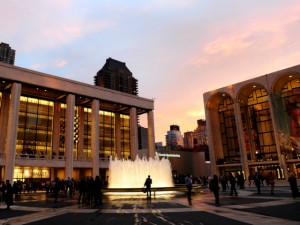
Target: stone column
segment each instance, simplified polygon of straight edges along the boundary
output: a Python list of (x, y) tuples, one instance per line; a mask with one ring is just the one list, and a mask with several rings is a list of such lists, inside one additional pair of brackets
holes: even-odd
[(154, 158), (155, 154), (155, 143), (154, 120), (154, 116), (153, 111), (149, 111), (147, 114), (148, 126), (148, 153), (149, 157)]
[(13, 83), (11, 90), (11, 96), (9, 105), (9, 109), (7, 127), (7, 137), (5, 147), (5, 155), (6, 153), (5, 162), (5, 169), (4, 180), (8, 179), (12, 182), (13, 178), (15, 161), (16, 149), (17, 132), (19, 115), (20, 102), (21, 90), (21, 84), (17, 83)]
[(95, 176), (99, 175), (99, 100), (95, 99), (92, 102), (91, 124), (91, 144), (92, 164), (92, 175), (95, 179)]
[(70, 93), (67, 97), (66, 102), (66, 123), (65, 128), (66, 132), (65, 137), (66, 135), (65, 142), (65, 179), (69, 178), (67, 177), (72, 177), (73, 173), (73, 157), (74, 137), (74, 124), (75, 108), (74, 110), (75, 104), (75, 96), (71, 94)]
[(136, 156), (138, 152), (138, 136), (137, 119), (137, 114), (135, 106), (130, 109), (130, 141), (131, 155), (131, 159), (134, 160), (135, 160)]
[[(5, 146), (5, 141), (7, 137), (6, 134), (7, 136), (8, 118), (7, 120), (9, 113), (10, 95), (10, 93), (8, 92), (2, 92), (1, 110), (0, 123), (0, 146)], [(5, 153), (5, 149), (4, 148), (0, 148), (0, 153)]]
[(271, 115), (273, 128), (275, 141), (276, 142), (276, 146), (278, 158), (280, 166), (280, 167), (283, 171), (284, 175), (284, 179), (288, 179), (289, 175), (288, 173), (287, 166), (285, 158), (285, 156), (281, 154), (281, 151), (279, 141), (277, 135), (277, 126), (275, 120), (276, 116), (275, 115), (274, 106), (272, 100), (272, 94), (270, 94), (269, 97), (269, 102)]
[(115, 142), (116, 150), (116, 154), (119, 159), (121, 158), (121, 120), (120, 115), (119, 113), (115, 113)]
[(54, 112), (53, 125), (53, 129), (52, 146), (52, 156), (56, 156), (57, 160), (59, 155), (59, 150), (60, 132), (60, 119), (61, 107), (61, 103), (59, 102), (54, 102)]
[(213, 136), (213, 134), (214, 136), (212, 127), (213, 123), (211, 119), (211, 111), (209, 108), (205, 107), (206, 126), (207, 132), (208, 141), (209, 151), (210, 158), (211, 172), (213, 174), (217, 174), (216, 156), (216, 153), (217, 149), (215, 149)]
[(239, 145), (241, 160), (242, 165), (242, 169), (244, 172), (245, 179), (247, 180), (249, 175), (249, 168), (247, 156), (247, 151), (245, 143), (243, 128), (242, 119), (241, 114), (240, 105), (238, 101), (234, 100), (234, 109), (236, 124)]

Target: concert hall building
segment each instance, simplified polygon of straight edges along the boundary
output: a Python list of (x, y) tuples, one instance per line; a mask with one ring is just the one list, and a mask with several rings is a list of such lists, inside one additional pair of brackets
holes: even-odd
[(155, 148), (154, 131), (154, 101), (134, 95), (84, 83), (79, 82), (14, 66), (10, 64), (0, 62), (0, 176), (1, 180), (50, 179), (57, 177), (64, 179), (71, 177), (77, 180), (85, 176), (107, 175), (109, 157), (115, 157), (134, 160), (138, 152), (138, 135), (137, 116), (146, 113), (148, 122), (148, 156), (153, 157)]
[(225, 172), (243, 172), (246, 179), (251, 175), (258, 171), (266, 176), (270, 171), (280, 179), (286, 179), (290, 172), (294, 172), (299, 178), (300, 168), (300, 65), (296, 66), (271, 73), (215, 90), (204, 93), (204, 99), (208, 140), (212, 172), (220, 175)]

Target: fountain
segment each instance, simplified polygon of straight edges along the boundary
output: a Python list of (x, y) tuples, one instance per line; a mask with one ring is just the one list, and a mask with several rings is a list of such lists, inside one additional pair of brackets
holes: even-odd
[(148, 160), (144, 156), (141, 160), (138, 156), (135, 161), (120, 159), (110, 159), (109, 168), (109, 188), (140, 188), (144, 186), (144, 183), (149, 174), (152, 179), (152, 187), (172, 187), (174, 186), (172, 178), (171, 167), (170, 161), (165, 158), (159, 159), (158, 154), (153, 158), (149, 158)]

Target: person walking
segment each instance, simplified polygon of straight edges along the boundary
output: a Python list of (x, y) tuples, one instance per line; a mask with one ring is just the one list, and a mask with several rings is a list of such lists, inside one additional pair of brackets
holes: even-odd
[(98, 174), (95, 178), (94, 185), (95, 190), (94, 191), (94, 202), (95, 206), (102, 205), (102, 190), (101, 192), (102, 186), (102, 182), (99, 175)]
[(189, 201), (193, 199), (191, 197), (192, 191), (192, 180), (190, 176), (188, 174), (185, 178), (185, 184), (187, 188), (188, 199)]
[(59, 194), (61, 187), (61, 183), (58, 177), (55, 179), (53, 190), (54, 196), (54, 202), (57, 203), (58, 194)]
[(297, 197), (299, 197), (299, 190), (297, 185), (297, 181), (296, 177), (294, 173), (291, 173), (288, 179), (288, 183), (289, 182), (292, 193), (292, 197), (295, 199)]
[(152, 180), (149, 174), (147, 179), (146, 177), (146, 179), (144, 185), (144, 187), (146, 187), (147, 198), (151, 198), (151, 188)]
[(257, 188), (257, 193), (260, 194), (261, 194), (261, 187), (262, 175), (258, 172), (256, 172), (254, 176), (254, 182)]
[(3, 186), (4, 190), (4, 195), (3, 197), (5, 202), (7, 206), (6, 210), (7, 209), (10, 209), (10, 206), (14, 204), (13, 201), (13, 188), (9, 180), (6, 180), (6, 183), (4, 187)]
[(275, 180), (274, 176), (272, 172), (269, 172), (267, 178), (267, 184), (271, 186), (271, 195), (274, 195), (274, 192)]
[(234, 192), (235, 196), (238, 196), (238, 194), (236, 190), (236, 179), (230, 171), (229, 176), (229, 180), (231, 187), (231, 191), (230, 196), (234, 196), (233, 195)]
[(217, 175), (213, 175), (213, 179), (211, 179), (209, 187), (210, 187), (210, 189), (213, 193), (215, 197), (215, 205), (218, 206), (219, 206), (219, 181)]
[(223, 176), (221, 176), (220, 180), (222, 187), (222, 191), (225, 192), (227, 187), (228, 179), (228, 178), (224, 172)]

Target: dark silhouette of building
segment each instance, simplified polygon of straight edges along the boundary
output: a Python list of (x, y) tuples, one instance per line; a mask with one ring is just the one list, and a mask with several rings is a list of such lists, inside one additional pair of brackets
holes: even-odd
[(1, 41), (0, 46), (0, 62), (8, 63), (9, 64), (14, 65), (15, 59), (15, 50), (11, 49), (12, 48), (8, 45), (10, 44), (2, 43)]
[(147, 149), (148, 147), (148, 128), (143, 127), (139, 125), (138, 128), (138, 139), (139, 149)]
[(105, 65), (102, 68), (97, 74), (94, 78), (94, 82), (96, 86), (99, 86), (111, 89), (122, 92), (128, 93), (134, 95), (138, 95), (138, 80), (133, 77), (131, 71), (127, 68), (125, 63), (116, 60), (111, 58), (107, 58)]

